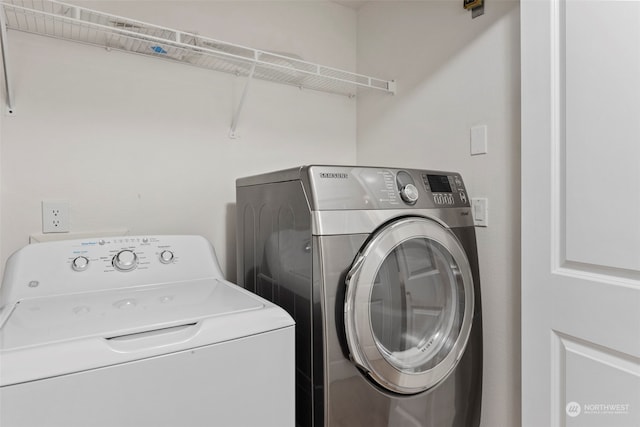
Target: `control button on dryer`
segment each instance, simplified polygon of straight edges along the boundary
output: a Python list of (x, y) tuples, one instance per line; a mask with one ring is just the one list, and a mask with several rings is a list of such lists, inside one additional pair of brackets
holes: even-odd
[(174, 258), (174, 253), (168, 250), (165, 250), (160, 253), (160, 259), (161, 263), (166, 264), (168, 264), (172, 262)]
[(129, 250), (122, 250), (115, 255), (112, 260), (113, 266), (117, 269), (121, 271), (130, 271), (136, 268), (138, 260), (136, 255), (133, 251)]
[(405, 202), (409, 204), (413, 204), (418, 200), (419, 196), (418, 190), (415, 185), (411, 184), (407, 184), (401, 189), (400, 193), (401, 197)]
[(467, 198), (466, 194), (462, 191), (460, 191), (459, 194), (461, 201), (466, 204), (467, 202)]
[(84, 256), (78, 256), (72, 261), (71, 266), (73, 270), (79, 272), (83, 271), (87, 269), (89, 265), (89, 259)]

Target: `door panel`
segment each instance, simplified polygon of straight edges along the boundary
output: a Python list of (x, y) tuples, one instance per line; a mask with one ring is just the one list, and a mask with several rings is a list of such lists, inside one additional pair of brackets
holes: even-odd
[(640, 2), (554, 0), (550, 1), (523, 1), (521, 5), (522, 55), (522, 399), (523, 427), (556, 426), (640, 426), (640, 142), (640, 9)]
[(640, 210), (640, 93), (640, 5), (636, 2), (594, 1), (566, 1), (558, 4), (559, 14), (557, 25), (560, 37), (564, 34), (564, 42), (559, 39), (559, 47), (564, 53), (565, 77), (560, 79), (558, 90), (566, 93), (564, 110), (566, 138), (559, 142), (566, 152), (565, 161), (559, 164), (560, 172), (566, 176), (563, 189), (566, 196), (566, 219), (562, 236), (566, 241), (566, 260), (578, 263), (582, 269), (590, 270), (593, 265), (640, 271), (640, 227), (638, 217)]
[(636, 362), (625, 354), (590, 342), (559, 334), (554, 334), (552, 346), (553, 350), (554, 365), (560, 367), (556, 386), (560, 395), (571, 398), (561, 410), (565, 415), (556, 421), (561, 425), (566, 419), (566, 426), (586, 427), (619, 426), (638, 426), (637, 419), (632, 412), (634, 393), (637, 399), (637, 384), (638, 368)]

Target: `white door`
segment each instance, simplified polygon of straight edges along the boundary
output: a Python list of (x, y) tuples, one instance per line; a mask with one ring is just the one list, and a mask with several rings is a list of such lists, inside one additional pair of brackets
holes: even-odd
[(601, 427), (640, 426), (640, 1), (523, 0), (521, 6), (522, 86), (522, 427), (572, 426)]

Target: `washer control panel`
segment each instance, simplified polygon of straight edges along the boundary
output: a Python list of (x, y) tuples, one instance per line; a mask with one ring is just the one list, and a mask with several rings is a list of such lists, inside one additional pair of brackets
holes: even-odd
[(211, 244), (201, 236), (177, 236), (126, 236), (38, 243), (27, 246), (17, 252), (7, 261), (4, 280), (0, 289), (0, 306), (9, 301), (18, 301), (22, 299), (91, 291), (119, 289), (165, 283), (184, 283), (205, 278), (224, 279)]
[(176, 255), (176, 251), (171, 242), (155, 237), (118, 237), (120, 238), (82, 241), (75, 245), (69, 258), (70, 268), (75, 272), (81, 273), (93, 269), (101, 269), (104, 273), (114, 271), (124, 273), (133, 271), (137, 269), (147, 269), (180, 262), (180, 257)]

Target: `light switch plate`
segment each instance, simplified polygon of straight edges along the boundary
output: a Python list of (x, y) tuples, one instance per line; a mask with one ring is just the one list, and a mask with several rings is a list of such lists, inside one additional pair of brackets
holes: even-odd
[(488, 152), (487, 133), (487, 125), (481, 125), (472, 127), (470, 133), (470, 149), (471, 155), (476, 155), (485, 154)]
[(474, 225), (480, 227), (488, 227), (488, 198), (472, 198), (471, 201), (472, 209), (472, 213), (474, 221)]

